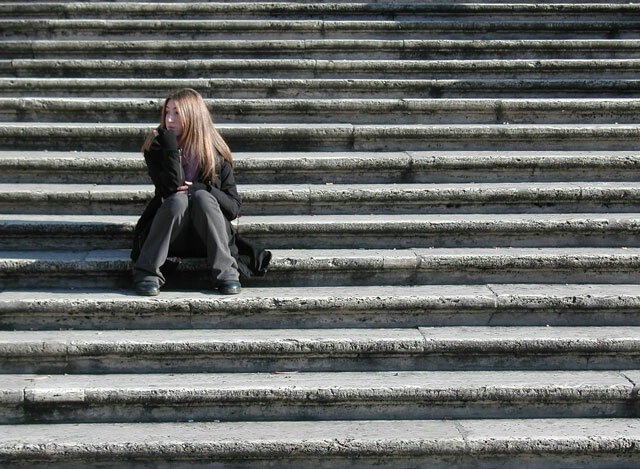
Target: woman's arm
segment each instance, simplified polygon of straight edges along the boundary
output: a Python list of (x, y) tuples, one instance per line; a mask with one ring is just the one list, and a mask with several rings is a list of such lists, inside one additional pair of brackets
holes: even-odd
[(179, 187), (183, 186), (184, 182), (184, 174), (180, 160), (180, 153), (177, 146), (177, 140), (175, 134), (171, 132), (160, 128), (156, 130), (158, 135), (148, 150), (144, 152), (144, 156), (145, 160), (151, 180), (162, 197), (166, 197), (178, 191)]
[(230, 220), (234, 220), (240, 215), (241, 199), (238, 193), (232, 167), (230, 163), (224, 160), (218, 176), (213, 187), (211, 189), (211, 193), (216, 197), (225, 216)]

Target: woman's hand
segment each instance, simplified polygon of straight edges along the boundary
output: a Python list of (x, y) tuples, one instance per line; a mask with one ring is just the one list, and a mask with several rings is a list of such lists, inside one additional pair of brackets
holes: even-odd
[(188, 181), (185, 181), (185, 183), (177, 188), (177, 193), (188, 193), (189, 189), (190, 185), (191, 187), (192, 182)]
[(154, 132), (157, 136), (159, 142), (164, 149), (170, 151), (177, 151), (178, 147), (176, 132), (158, 127)]

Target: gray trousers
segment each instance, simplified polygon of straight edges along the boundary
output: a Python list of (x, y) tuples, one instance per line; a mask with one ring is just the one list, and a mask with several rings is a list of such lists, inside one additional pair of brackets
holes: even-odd
[(148, 235), (143, 244), (139, 257), (134, 265), (134, 281), (138, 282), (143, 280), (158, 279), (161, 286), (166, 282), (160, 268), (170, 255), (180, 255), (186, 252), (191, 252), (194, 242), (204, 247), (208, 265), (211, 269), (214, 281), (219, 282), (239, 279), (237, 263), (229, 251), (230, 232), (225, 218), (215, 197), (205, 190), (198, 190), (190, 196), (184, 193), (177, 193), (165, 198), (155, 215)]

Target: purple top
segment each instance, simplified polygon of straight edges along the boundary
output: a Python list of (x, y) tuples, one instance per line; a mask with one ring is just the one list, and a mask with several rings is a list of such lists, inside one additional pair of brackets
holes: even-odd
[(182, 164), (183, 169), (185, 176), (185, 181), (192, 182), (196, 182), (199, 170), (197, 158), (189, 158), (183, 157)]

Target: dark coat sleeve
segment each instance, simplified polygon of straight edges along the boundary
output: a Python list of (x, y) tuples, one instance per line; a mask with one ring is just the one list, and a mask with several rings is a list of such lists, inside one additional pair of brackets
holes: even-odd
[(210, 191), (220, 205), (222, 212), (229, 221), (236, 219), (240, 215), (241, 199), (237, 191), (236, 183), (231, 164), (224, 159), (219, 174), (214, 182), (211, 186)]
[(180, 152), (177, 150), (170, 151), (162, 148), (156, 138), (148, 151), (143, 152), (149, 175), (156, 189), (156, 191), (162, 198), (167, 197), (176, 192), (178, 187), (183, 185), (185, 178), (180, 159)]

